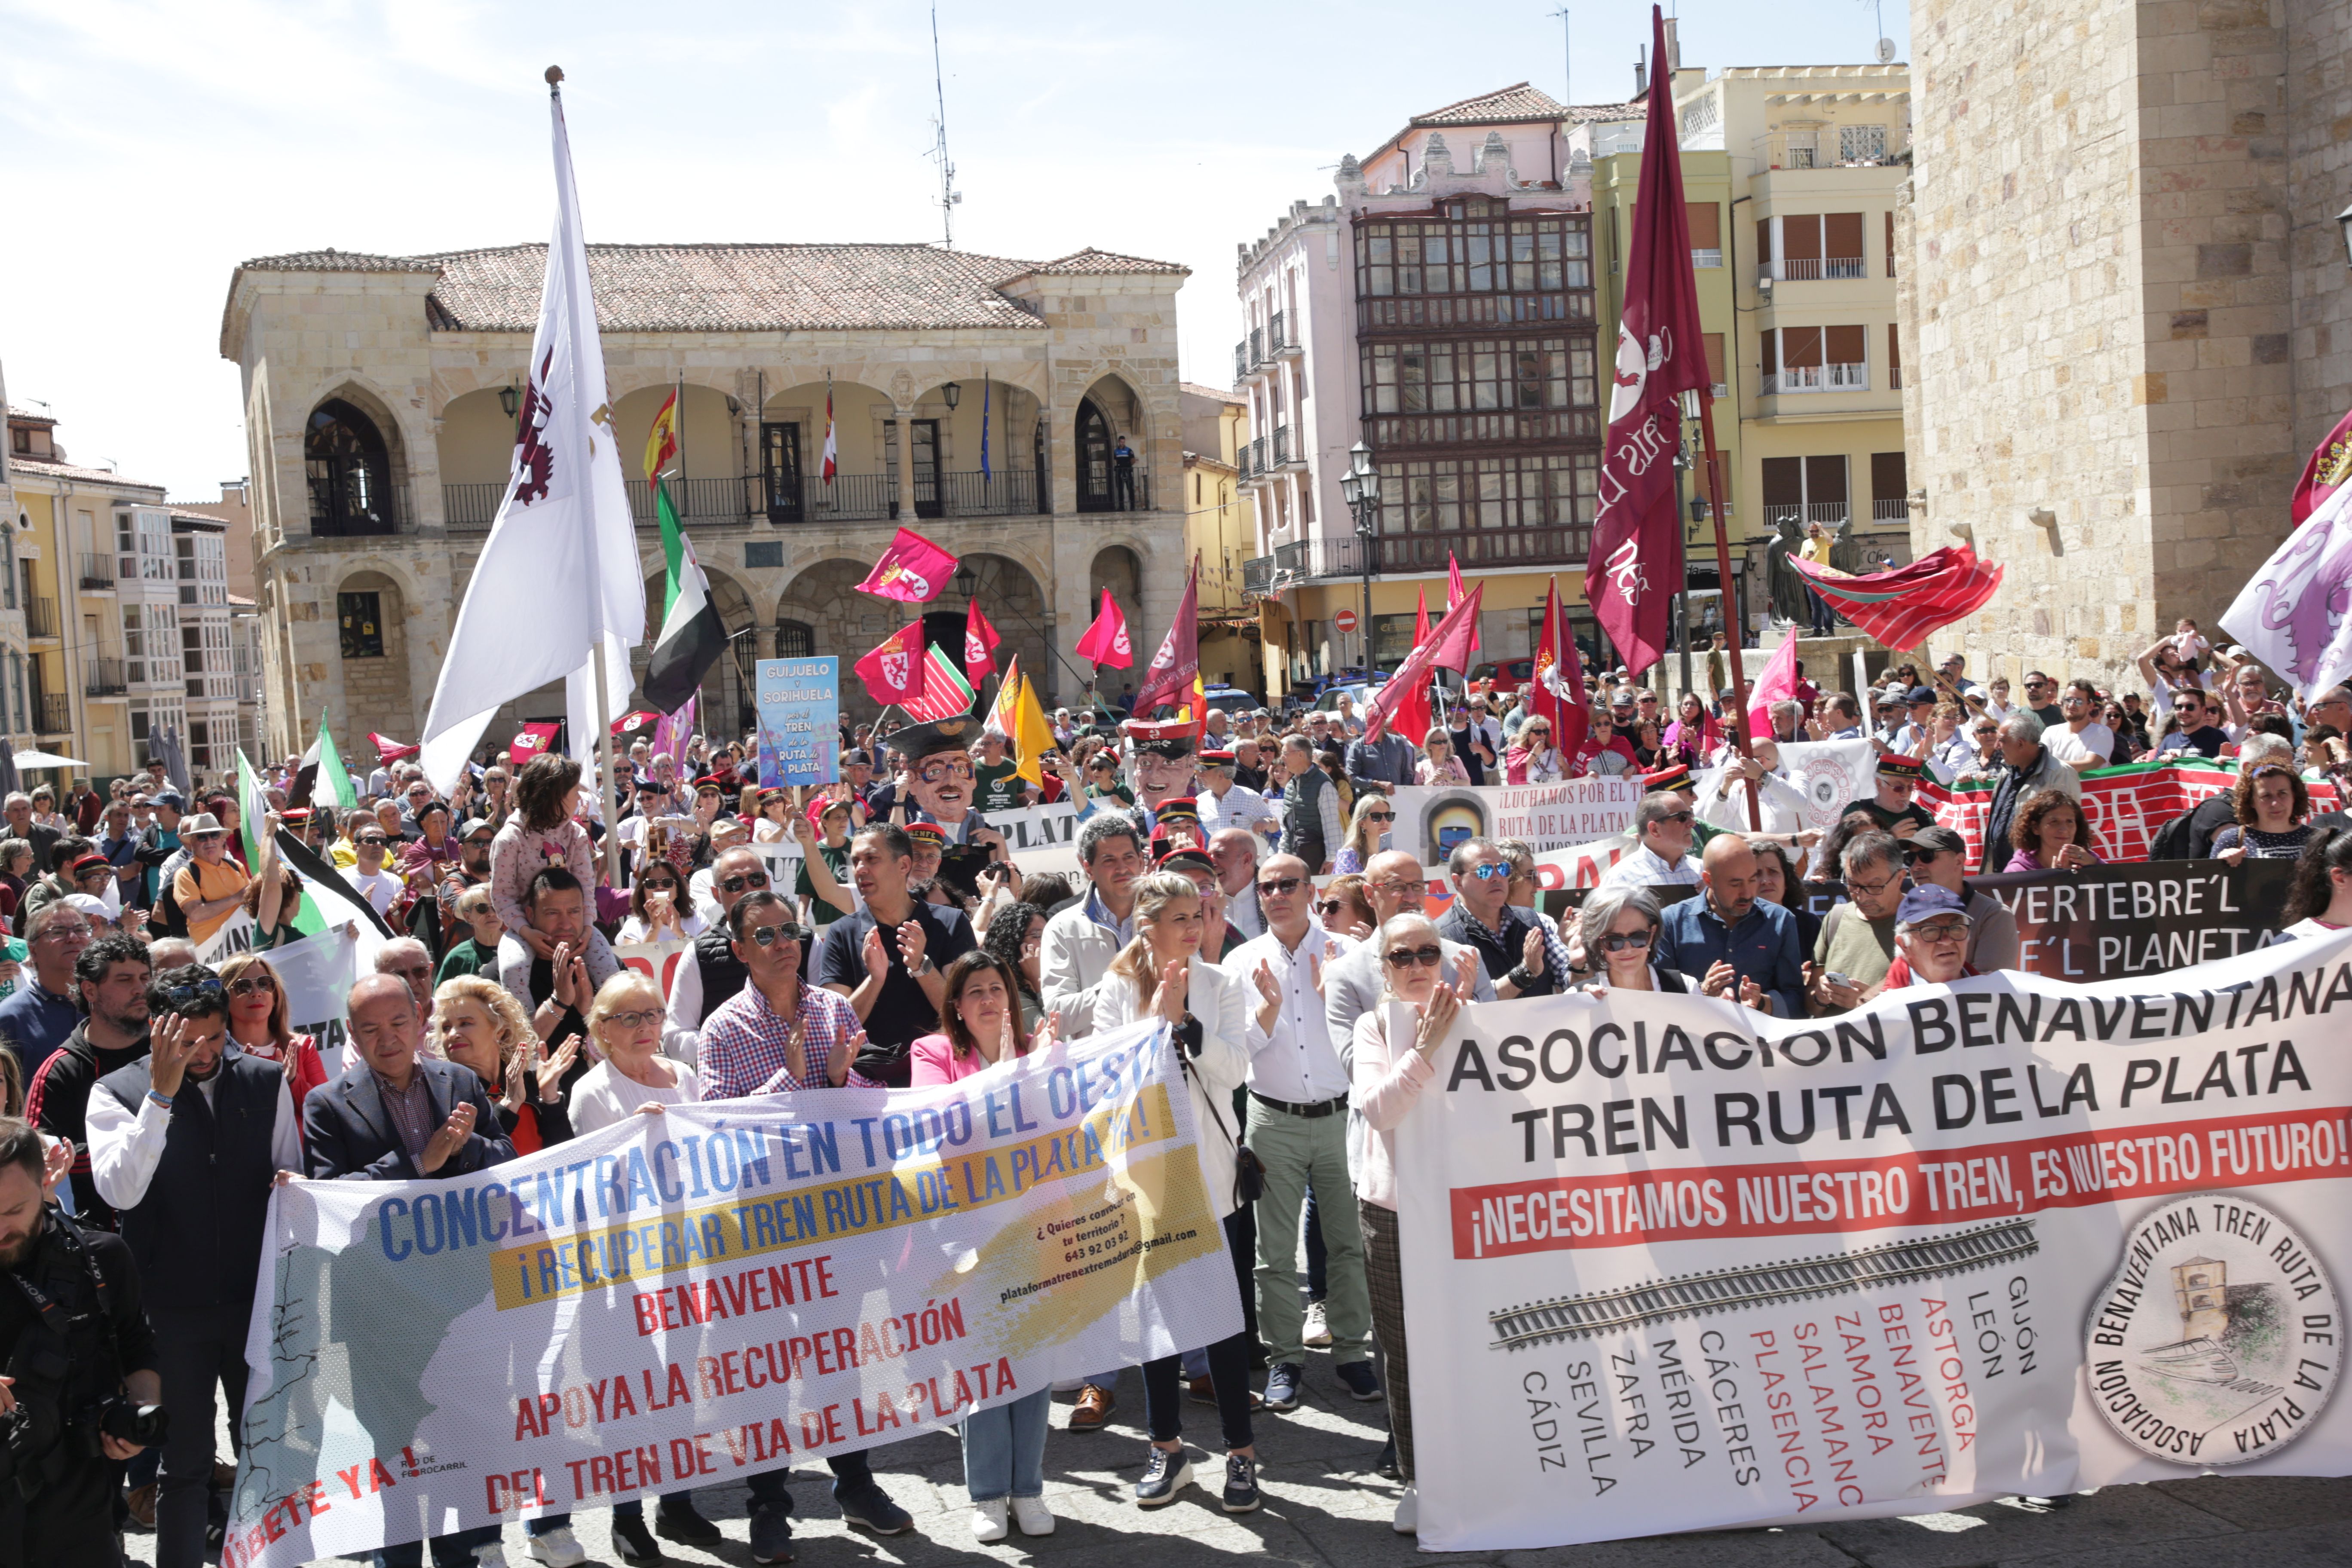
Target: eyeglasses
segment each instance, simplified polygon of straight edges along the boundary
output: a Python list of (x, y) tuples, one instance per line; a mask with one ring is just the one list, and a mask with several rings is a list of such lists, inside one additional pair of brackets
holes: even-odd
[(1961, 921), (1939, 921), (1911, 928), (1911, 934), (1922, 941), (1939, 944), (1964, 941), (1968, 932), (1968, 924)]
[(640, 1009), (606, 1014), (602, 1021), (618, 1026), (625, 1029), (635, 1029), (661, 1021), (665, 1016), (660, 1009)]
[(1612, 934), (1601, 938), (1598, 944), (1604, 952), (1615, 952), (1631, 949), (1638, 950), (1649, 948), (1654, 934), (1651, 929), (1637, 932)]
[(91, 928), (85, 923), (62, 924), (52, 925), (34, 940), (37, 942), (62, 942), (75, 939), (89, 940), (91, 935)]
[(1417, 965), (1426, 968), (1436, 968), (1442, 963), (1444, 956), (1442, 947), (1433, 943), (1414, 948), (1399, 948), (1391, 950), (1384, 955), (1387, 963), (1392, 967), (1408, 968)]
[(925, 783), (936, 784), (952, 779), (971, 780), (974, 776), (974, 769), (969, 761), (928, 764), (919, 770), (919, 776)]
[(787, 923), (780, 925), (754, 927), (745, 934), (753, 944), (762, 949), (769, 948), (780, 940), (798, 943), (805, 942), (811, 935), (807, 927), (795, 923)]
[(276, 994), (277, 985), (273, 979), (261, 973), (241, 976), (226, 984), (226, 993), (233, 998), (257, 994)]
[(1369, 822), (1391, 822), (1395, 820), (1395, 812), (1366, 812), (1364, 819)]
[(1260, 897), (1281, 897), (1289, 895), (1302, 885), (1304, 879), (1297, 877), (1287, 877), (1258, 881), (1255, 886)]
[(1848, 877), (1846, 884), (1849, 890), (1871, 897), (1879, 896), (1901, 881), (1905, 873), (1899, 868), (1887, 877), (1874, 883), (1864, 883)]
[(1426, 893), (1425, 885), (1420, 881), (1391, 879), (1378, 881), (1369, 881), (1365, 884), (1368, 889), (1394, 896)]
[(1507, 880), (1511, 875), (1511, 869), (1507, 863), (1484, 863), (1471, 868), (1467, 874), (1473, 879), (1483, 881), (1500, 879)]
[(728, 892), (740, 892), (747, 889), (762, 889), (770, 887), (769, 876), (762, 870), (725, 879), (715, 884), (722, 890)]

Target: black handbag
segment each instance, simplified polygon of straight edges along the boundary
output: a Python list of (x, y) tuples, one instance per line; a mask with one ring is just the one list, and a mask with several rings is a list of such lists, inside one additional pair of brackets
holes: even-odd
[(1215, 1096), (1196, 1076), (1188, 1054), (1179, 1041), (1179, 1060), (1187, 1077), (1199, 1084), (1213, 1120), (1233, 1147), (1235, 1168), (1233, 1199), (1236, 1208), (1253, 1204), (1263, 1194), (1266, 1170), (1262, 1160), (1226, 1126), (1216, 1108)]

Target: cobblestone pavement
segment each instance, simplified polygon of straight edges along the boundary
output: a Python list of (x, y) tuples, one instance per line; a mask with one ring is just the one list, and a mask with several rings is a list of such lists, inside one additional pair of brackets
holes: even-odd
[[(1111, 1426), (1095, 1434), (1063, 1430), (1069, 1397), (1057, 1397), (1045, 1457), (1046, 1499), (1060, 1524), (1053, 1536), (980, 1545), (971, 1539), (957, 1440), (942, 1432), (892, 1445), (873, 1456), (877, 1479), (916, 1521), (911, 1532), (883, 1540), (845, 1525), (830, 1500), (830, 1474), (820, 1462), (795, 1468), (795, 1557), (812, 1568), (882, 1568), (982, 1561), (1087, 1563), (1089, 1568), (1184, 1568), (1240, 1556), (1325, 1568), (1399, 1568), (1426, 1555), (1389, 1527), (1398, 1489), (1371, 1469), (1385, 1436), (1385, 1406), (1351, 1402), (1320, 1354), (1309, 1356), (1307, 1399), (1290, 1415), (1260, 1415), (1256, 1424), (1264, 1508), (1234, 1517), (1219, 1507), (1222, 1464), (1213, 1408), (1188, 1403), (1184, 1419), (1197, 1481), (1175, 1504), (1146, 1512), (1130, 1500), (1146, 1453), (1139, 1375), (1124, 1374)], [(1583, 1547), (1446, 1556), (1445, 1563), (1617, 1568), (1962, 1568), (2014, 1563), (2055, 1568), (2352, 1568), (2352, 1479), (2207, 1478), (2105, 1489), (2053, 1510), (2016, 1500), (1951, 1513), (1786, 1530), (1668, 1535)], [(661, 1542), (669, 1563), (749, 1564), (744, 1489), (739, 1482), (700, 1489), (697, 1502), (729, 1538), (712, 1552)], [(618, 1565), (603, 1509), (575, 1514), (573, 1526), (593, 1563)], [(505, 1545), (511, 1568), (530, 1568), (521, 1528), (509, 1526)], [(136, 1533), (127, 1542), (134, 1563), (152, 1563), (153, 1537)]]

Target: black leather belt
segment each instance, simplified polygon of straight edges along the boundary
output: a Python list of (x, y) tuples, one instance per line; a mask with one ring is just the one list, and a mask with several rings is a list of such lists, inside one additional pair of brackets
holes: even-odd
[(1340, 1113), (1348, 1108), (1348, 1098), (1345, 1094), (1321, 1102), (1301, 1105), (1284, 1101), (1250, 1090), (1250, 1098), (1276, 1110), (1303, 1119), (1318, 1119)]

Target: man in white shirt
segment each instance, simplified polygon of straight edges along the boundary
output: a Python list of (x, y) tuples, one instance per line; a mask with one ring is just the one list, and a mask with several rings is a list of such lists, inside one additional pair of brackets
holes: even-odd
[(1245, 828), (1227, 826), (1210, 835), (1208, 848), (1224, 900), (1226, 921), (1248, 940), (1264, 935), (1267, 922), (1259, 904), (1256, 889), (1259, 857), (1265, 847), (1262, 839)]
[[(1247, 1144), (1265, 1164), (1265, 1184), (1257, 1204), (1257, 1322), (1272, 1355), (1265, 1407), (1281, 1412), (1297, 1407), (1304, 1363), (1303, 1321), (1296, 1275), (1302, 1205), (1308, 1184), (1328, 1202), (1339, 1203), (1351, 1190), (1347, 1160), (1346, 1118), (1349, 1076), (1330, 1037), (1323, 985), (1323, 966), (1345, 956), (1355, 944), (1324, 931), (1310, 917), (1314, 892), (1307, 866), (1297, 857), (1276, 855), (1258, 868), (1254, 891), (1268, 929), (1234, 952), (1223, 967), (1243, 980), (1254, 1005), (1246, 1035), (1250, 1054)], [(1327, 1294), (1324, 1301), (1336, 1376), (1358, 1399), (1378, 1398), (1378, 1383), (1370, 1363), (1370, 1316), (1360, 1227), (1336, 1223), (1325, 1226)]]
[(1698, 886), (1700, 871), (1688, 854), (1694, 836), (1696, 815), (1690, 798), (1671, 789), (1647, 793), (1637, 805), (1633, 824), (1639, 845), (1602, 876), (1599, 888), (1648, 888), (1671, 885)]
[(380, 824), (360, 827), (352, 840), (357, 858), (350, 878), (354, 889), (380, 915), (387, 918), (404, 886), (403, 879), (388, 868), (386, 858), (390, 841), (388, 832)]
[[(1723, 765), (1702, 785), (1696, 805), (1699, 819), (1713, 826), (1748, 836), (1786, 842), (1806, 829), (1806, 797), (1782, 777), (1779, 745), (1771, 740), (1755, 741), (1748, 759), (1727, 753)], [(1748, 810), (1751, 783), (1757, 795), (1760, 826), (1751, 828)]]
[(2075, 679), (2062, 689), (2058, 703), (2065, 722), (2044, 730), (2043, 743), (2048, 752), (2078, 772), (2111, 766), (2115, 740), (2113, 731), (2095, 718), (2101, 702), (2095, 687), (2087, 679)]
[(1240, 827), (1257, 834), (1265, 824), (1279, 827), (1279, 818), (1260, 793), (1234, 783), (1235, 752), (1227, 749), (1202, 750), (1197, 756), (1199, 784), (1202, 786), (1196, 796), (1196, 806), (1203, 834), (1212, 837), (1223, 827)]

